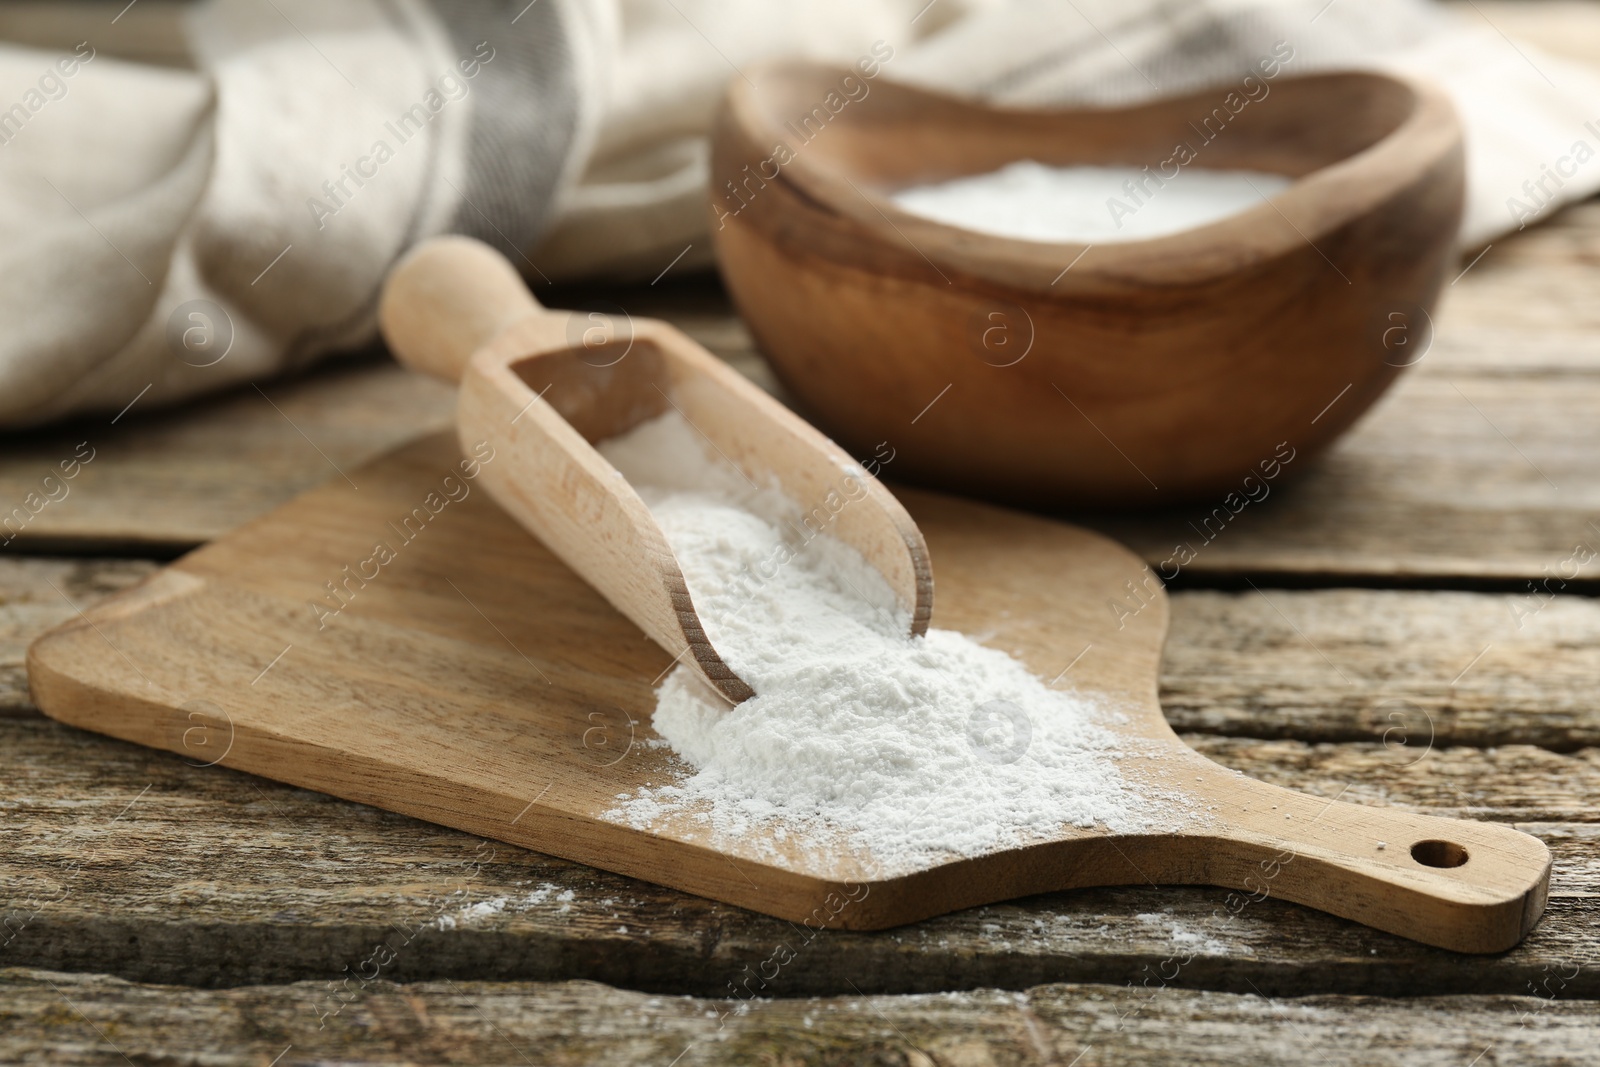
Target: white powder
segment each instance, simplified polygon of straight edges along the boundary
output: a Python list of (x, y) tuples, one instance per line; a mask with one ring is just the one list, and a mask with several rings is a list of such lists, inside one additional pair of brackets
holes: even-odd
[(1116, 713), (1088, 695), (1050, 689), (1013, 658), (952, 631), (930, 630), (925, 637), (908, 638), (909, 621), (885, 579), (852, 548), (828, 534), (808, 534), (797, 520), (802, 510), (772, 487), (755, 488), (733, 466), (709, 454), (696, 432), (674, 411), (600, 445), (600, 450), (638, 490), (667, 535), (713, 647), (757, 695), (733, 708), (682, 664), (658, 688), (653, 728), (686, 764), (681, 781), (623, 796), (610, 816), (644, 828), (667, 815), (692, 812), (717, 833), (835, 848), (841, 839), (886, 875), (954, 856), (975, 856), (1074, 826), (1137, 832), (1148, 827), (1153, 801), (1148, 791), (1125, 782), (1118, 765), (1131, 746), (1105, 728)]
[(1152, 168), (1153, 179), (1137, 168), (1090, 166), (1053, 167), (1025, 160), (986, 174), (900, 190), (892, 198), (901, 209), (939, 222), (999, 236), (1035, 241), (1106, 243), (1149, 239), (1207, 225), (1255, 206), (1286, 188), (1292, 181), (1280, 174), (1185, 167), (1168, 179)]
[(546, 882), (520, 898), (503, 896), (486, 899), (469, 904), (450, 915), (440, 915), (433, 924), (440, 929), (454, 929), (463, 924), (469, 925), (478, 921), (500, 915), (509, 910), (515, 913), (520, 913), (545, 906), (553, 899), (560, 907), (555, 909), (555, 914), (566, 914), (571, 911), (572, 902), (576, 899), (574, 891)]

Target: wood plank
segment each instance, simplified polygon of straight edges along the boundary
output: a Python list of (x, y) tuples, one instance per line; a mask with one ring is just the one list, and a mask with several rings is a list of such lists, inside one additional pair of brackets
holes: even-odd
[[(1446, 286), (1431, 324), (1433, 339), (1424, 356), (1416, 359), (1408, 374), (1453, 376), (1465, 370), (1504, 376), (1557, 371), (1600, 373), (1600, 308), (1593, 299), (1593, 287), (1600, 274), (1600, 202), (1598, 198), (1567, 207), (1534, 226), (1496, 241), (1488, 254), (1463, 256), (1459, 266), (1465, 270)], [(740, 364), (766, 366), (750, 334), (719, 287), (702, 280), (684, 280), (653, 287), (564, 286), (538, 290), (541, 301), (550, 306), (566, 306), (668, 319), (724, 359)], [(1548, 5), (1519, 2), (1511, 7), (1534, 9)]]
[[(1592, 679), (1600, 674), (1600, 603), (1589, 597), (1363, 590), (1291, 591), (1271, 589), (1260, 592), (1179, 591), (1171, 596), (1171, 629), (1161, 666), (1161, 699), (1165, 715), (1178, 731), (1271, 739), (1385, 742), (1410, 761), (1428, 746), (1531, 744), (1562, 752), (1600, 744), (1600, 712), (1590, 695)], [(0, 715), (36, 714), (28, 697), (22, 657), (32, 639), (90, 605), (150, 573), (155, 565), (144, 561), (0, 557)], [(1108, 619), (1119, 609), (1107, 603)]]
[(1055, 984), (1014, 992), (986, 990), (955, 994), (779, 1000), (732, 1001), (644, 995), (590, 983), (354, 982), (337, 1002), (320, 982), (211, 991), (132, 984), (105, 977), (13, 969), (0, 972), (7, 1024), (0, 1030), (0, 1060), (78, 1064), (203, 1060), (219, 1067), (321, 1063), (628, 1064), (736, 1065), (879, 1064), (909, 1067), (1208, 1065), (1316, 1063), (1332, 1067), (1461, 1067), (1466, 1064), (1572, 1064), (1586, 1061), (1600, 1032), (1596, 1003), (1541, 995), (1421, 997), (1393, 1000), (1340, 996), (1283, 999), (1169, 988)]
[(157, 569), (155, 564), (141, 560), (54, 559), (9, 558), (0, 555), (0, 717), (39, 714), (28, 695), (24, 661), (27, 646), (40, 634), (75, 617), (77, 608), (86, 608), (114, 593), (129, 587)]
[[(1600, 602), (1590, 597), (1356, 590), (1290, 591), (1268, 589), (1238, 593), (1193, 591), (1172, 594), (1172, 625), (1162, 663), (1162, 707), (1168, 719), (1180, 731), (1308, 741), (1371, 741), (1394, 748), (1397, 762), (1410, 762), (1429, 747), (1531, 744), (1562, 751), (1600, 744), (1600, 711), (1593, 698), (1594, 679), (1600, 676)], [(1125, 599), (1105, 609), (1114, 615), (1138, 604)]]
[[(1452, 294), (1441, 321), (1499, 287), (1512, 291), (1484, 302), (1490, 307), (1523, 308), (1533, 292), (1562, 328), (1543, 318), (1536, 330), (1514, 317), (1485, 324), (1481, 315), (1450, 331), (1443, 324), (1430, 352), (1334, 451), (1237, 513), (1214, 514), (1223, 499), (1141, 516), (1070, 516), (1128, 544), (1161, 573), (1204, 584), (1243, 575), (1331, 584), (1376, 577), (1413, 584), (1493, 583), (1518, 590), (1558, 569), (1578, 550), (1576, 576), (1589, 591), (1600, 576), (1600, 481), (1590, 461), (1600, 443), (1600, 425), (1590, 416), (1600, 405), (1600, 325), (1587, 334), (1591, 292), (1600, 272), (1584, 271), (1556, 310), (1546, 280), (1553, 275), (1507, 257), (1508, 266), (1478, 290)], [(769, 368), (740, 349), (736, 331), (726, 331), (718, 354), (738, 359), (740, 369)], [(1588, 226), (1600, 238), (1600, 205), (1584, 205)], [(1185, 566), (1176, 548), (1187, 544), (1197, 558)], [(706, 316), (693, 325), (714, 336)], [(640, 314), (667, 311), (645, 303)]]
[(1556, 861), (1547, 916), (1521, 946), (1500, 956), (1467, 959), (1266, 896), (1256, 902), (1216, 889), (1147, 886), (1054, 893), (958, 913), (881, 933), (805, 932), (785, 922), (379, 811), (73, 730), (43, 719), (0, 720), (8, 794), (2, 801), (8, 862), (0, 871), (6, 938), (0, 963), (113, 973), (141, 980), (209, 986), (337, 978), (387, 940), (396, 952), (384, 976), (398, 980), (597, 980), (628, 988), (718, 996), (787, 943), (796, 956), (769, 992), (781, 996), (931, 991), (989, 986), (1019, 988), (1050, 981), (1138, 982), (1172, 955), (1191, 956), (1182, 977), (1190, 987), (1285, 995), (1324, 992), (1412, 995), (1450, 992), (1519, 993), (1551, 968), (1583, 963), (1569, 995), (1600, 997), (1600, 886), (1600, 751), (1560, 754), (1535, 749), (1449, 750), (1402, 770), (1381, 745), (1315, 745), (1190, 737), (1196, 748), (1253, 776), (1290, 781), (1308, 791), (1499, 818), (1556, 818), (1518, 825), (1550, 845)]
[(1587, 748), (1564, 754), (1524, 745), (1507, 745), (1489, 749), (1437, 747), (1420, 752), (1408, 747), (1387, 747), (1380, 743), (1354, 744), (1311, 743), (1191, 735), (1186, 738), (1197, 751), (1222, 764), (1274, 784), (1295, 783), (1296, 788), (1317, 796), (1340, 797), (1357, 803), (1394, 805), (1457, 817), (1503, 821), (1559, 821), (1586, 822), (1596, 817), (1596, 798), (1600, 796), (1600, 749)]
[[(0, 528), (0, 551), (91, 551), (106, 553), (173, 555), (235, 527), (417, 435), (451, 426), (455, 391), (441, 383), (405, 371), (383, 358), (333, 364), (309, 375), (236, 390), (167, 412), (141, 413), (136, 407), (119, 419), (93, 419), (0, 439), (0, 523), (15, 515), (12, 526)], [(44, 484), (45, 477), (58, 476), (76, 458), (86, 458), (73, 479)]]
[(1523, 366), (1522, 346), (1555, 340), (1572, 348), (1572, 369), (1594, 370), (1600, 362), (1600, 310), (1592, 299), (1593, 285), (1600, 272), (1600, 199), (1592, 199), (1566, 207), (1526, 229), (1495, 240), (1486, 252), (1462, 257), (1462, 272), (1446, 286), (1437, 318), (1437, 343), (1413, 368), (1420, 373), (1451, 370), (1456, 364), (1453, 346), (1472, 343), (1473, 335), (1486, 328), (1499, 331), (1505, 362), (1513, 367)]
[(1513, 377), (1420, 375), (1406, 376), (1340, 446), (1301, 473), (1301, 481), (1275, 486), (1260, 504), (1204, 503), (1154, 516), (1093, 519), (1088, 524), (1130, 545), (1165, 578), (1215, 579), (1248, 574), (1269, 581), (1286, 575), (1329, 584), (1372, 576), (1422, 584), (1490, 579), (1518, 589), (1575, 556), (1576, 575), (1592, 585), (1600, 568), (1600, 481), (1591, 459), (1600, 448), (1600, 374)]

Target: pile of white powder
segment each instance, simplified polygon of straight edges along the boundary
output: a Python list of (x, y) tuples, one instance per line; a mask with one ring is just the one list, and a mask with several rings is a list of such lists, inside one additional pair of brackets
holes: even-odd
[(1055, 167), (1023, 160), (986, 174), (900, 190), (892, 198), (902, 210), (950, 225), (1004, 237), (1045, 242), (1111, 243), (1160, 237), (1209, 224), (1256, 206), (1290, 185), (1290, 178), (1270, 173), (1183, 167), (1169, 177), (1131, 167), (1087, 166)]
[(600, 445), (600, 450), (636, 488), (666, 533), (712, 646), (757, 695), (733, 707), (683, 664), (658, 689), (652, 726), (685, 764), (683, 780), (621, 797), (611, 816), (645, 828), (667, 814), (693, 813), (715, 832), (743, 837), (753, 829), (832, 851), (842, 838), (886, 875), (954, 856), (972, 856), (1058, 832), (1063, 824), (1133, 832), (1148, 828), (1153, 800), (1118, 772), (1128, 746), (1103, 725), (1116, 714), (1085, 695), (1051, 689), (1010, 656), (950, 630), (909, 638), (909, 621), (885, 579), (849, 545), (801, 525), (801, 509), (772, 487), (755, 487), (733, 466), (710, 454), (700, 435), (674, 411)]

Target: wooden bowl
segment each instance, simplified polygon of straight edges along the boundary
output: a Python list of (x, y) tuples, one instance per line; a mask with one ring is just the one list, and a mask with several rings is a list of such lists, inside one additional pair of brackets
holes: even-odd
[[(1375, 73), (1331, 73), (1263, 82), (1270, 90), (1233, 115), (1222, 88), (1124, 109), (1025, 111), (988, 107), (818, 64), (768, 65), (732, 81), (714, 129), (712, 223), (720, 267), (732, 297), (785, 385), (811, 418), (859, 457), (876, 457), (888, 476), (1033, 506), (1161, 506), (1240, 490), (1246, 476), (1297, 472), (1351, 424), (1427, 346), (1433, 305), (1453, 256), (1464, 186), (1461, 134), (1449, 102), (1433, 87)], [(1273, 172), (1295, 179), (1284, 191), (1237, 215), (1171, 236), (1114, 244), (1046, 243), (995, 237), (913, 216), (888, 199), (900, 188), (991, 171), (1014, 161), (1161, 167), (1183, 143), (1195, 151), (1191, 166)]]

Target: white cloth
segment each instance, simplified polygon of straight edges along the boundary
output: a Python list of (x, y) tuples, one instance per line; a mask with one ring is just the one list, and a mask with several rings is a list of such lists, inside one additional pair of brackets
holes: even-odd
[[(571, 185), (590, 151), (615, 44), (614, 11), (579, 0), (542, 0), (513, 26), (508, 5), (447, 0), (215, 0), (196, 9), (190, 25), (198, 72), (153, 69), (94, 54), (89, 45), (70, 76), (60, 73), (61, 56), (24, 48), (0, 47), (0, 101), (21, 106), (0, 117), (1, 316), (10, 328), (0, 335), (0, 426), (22, 426), (85, 411), (117, 412), (137, 398), (141, 409), (257, 379), (372, 340), (377, 290), (390, 263), (417, 239), (448, 230), (474, 233), (514, 254), (532, 249), (560, 188)], [(27, 95), (49, 77), (42, 105)]]
[(137, 397), (142, 409), (266, 376), (374, 338), (374, 303), (385, 269), (415, 240), (452, 229), (497, 243), (532, 278), (645, 278), (707, 264), (707, 128), (724, 83), (739, 67), (779, 55), (852, 62), (881, 40), (895, 49), (883, 75), (1015, 105), (1114, 104), (1234, 80), (1281, 39), (1295, 48), (1289, 72), (1353, 65), (1388, 67), (1436, 78), (1453, 96), (1467, 128), (1469, 200), (1463, 242), (1482, 243), (1600, 188), (1600, 75), (1506, 37), (1481, 18), (1457, 16), (1416, 0), (919, 0), (365, 0), (208, 0), (191, 19), (197, 71), (156, 69), (118, 61), (87, 46), (58, 53), (0, 45), (0, 318), (0, 427), (21, 427), (80, 412), (117, 412)]

